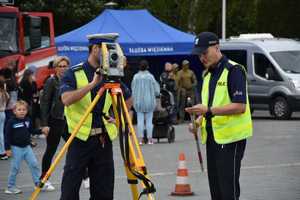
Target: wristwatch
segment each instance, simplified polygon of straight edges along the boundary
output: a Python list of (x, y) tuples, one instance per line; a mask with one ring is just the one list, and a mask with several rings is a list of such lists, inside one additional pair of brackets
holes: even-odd
[(208, 107), (206, 114), (205, 112), (205, 117), (206, 119), (211, 118), (215, 115), (212, 114), (211, 107)]

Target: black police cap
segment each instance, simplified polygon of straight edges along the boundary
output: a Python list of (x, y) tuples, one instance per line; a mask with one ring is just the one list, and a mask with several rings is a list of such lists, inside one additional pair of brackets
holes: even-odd
[(215, 34), (211, 32), (202, 32), (195, 38), (194, 47), (192, 51), (192, 54), (198, 55), (204, 52), (209, 46), (213, 46), (214, 45), (219, 44), (219, 40), (216, 34)]

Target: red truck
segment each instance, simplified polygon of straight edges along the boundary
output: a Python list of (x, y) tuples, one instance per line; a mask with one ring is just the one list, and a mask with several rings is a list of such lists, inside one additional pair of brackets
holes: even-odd
[(18, 74), (17, 72), (17, 77), (21, 76), (26, 68), (35, 68), (36, 81), (39, 89), (41, 89), (45, 79), (53, 72), (48, 66), (49, 62), (53, 60), (56, 55), (57, 51), (55, 46), (53, 17), (52, 13), (46, 12), (22, 12), (16, 7), (4, 5), (0, 5), (0, 69), (8, 66), (9, 65), (13, 65), (17, 66)]

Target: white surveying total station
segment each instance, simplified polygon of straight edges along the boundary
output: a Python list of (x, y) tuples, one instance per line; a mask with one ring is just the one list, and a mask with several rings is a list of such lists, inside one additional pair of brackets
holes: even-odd
[(120, 46), (116, 41), (120, 34), (116, 33), (98, 33), (100, 34), (95, 34), (87, 35), (88, 40), (90, 45), (97, 44), (101, 45), (101, 50), (102, 56), (100, 56), (100, 65), (102, 69), (101, 71), (106, 75), (109, 77), (119, 77), (124, 76), (124, 66), (125, 58), (122, 50)]

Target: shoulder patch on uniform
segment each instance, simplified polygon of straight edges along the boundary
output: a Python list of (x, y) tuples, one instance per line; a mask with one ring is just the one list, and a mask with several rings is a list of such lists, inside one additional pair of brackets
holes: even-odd
[(80, 63), (71, 67), (70, 68), (73, 72), (83, 69), (83, 63)]

